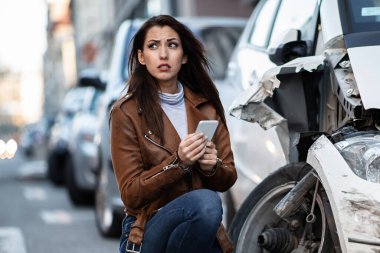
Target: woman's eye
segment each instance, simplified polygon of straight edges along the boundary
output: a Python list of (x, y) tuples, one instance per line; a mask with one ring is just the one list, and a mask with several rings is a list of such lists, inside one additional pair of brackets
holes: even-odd
[(153, 49), (157, 48), (157, 44), (155, 43), (151, 43), (153, 44), (148, 44), (148, 48)]
[(178, 44), (173, 42), (171, 43), (169, 43), (169, 47), (172, 48), (177, 48), (178, 46)]

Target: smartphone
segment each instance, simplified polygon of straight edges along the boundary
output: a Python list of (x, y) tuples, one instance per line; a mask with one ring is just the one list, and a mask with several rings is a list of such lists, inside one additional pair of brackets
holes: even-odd
[(212, 139), (219, 122), (216, 120), (203, 120), (199, 122), (197, 128), (195, 132), (197, 133), (201, 132), (206, 136), (208, 140), (210, 140)]

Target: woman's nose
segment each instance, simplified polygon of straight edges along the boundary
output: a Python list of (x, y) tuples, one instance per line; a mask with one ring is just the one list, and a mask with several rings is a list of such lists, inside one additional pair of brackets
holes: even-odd
[(161, 59), (167, 59), (168, 57), (168, 53), (166, 48), (165, 47), (161, 47), (160, 50), (159, 55)]

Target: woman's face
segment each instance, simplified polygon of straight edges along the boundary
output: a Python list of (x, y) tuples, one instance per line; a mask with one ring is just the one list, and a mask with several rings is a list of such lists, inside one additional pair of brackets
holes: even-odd
[(148, 71), (158, 82), (162, 91), (164, 92), (171, 88), (176, 87), (178, 73), (180, 70), (181, 66), (187, 62), (187, 58), (184, 54), (180, 38), (176, 31), (168, 26), (152, 26), (147, 32), (142, 50), (138, 50), (138, 59), (141, 64), (146, 66)]

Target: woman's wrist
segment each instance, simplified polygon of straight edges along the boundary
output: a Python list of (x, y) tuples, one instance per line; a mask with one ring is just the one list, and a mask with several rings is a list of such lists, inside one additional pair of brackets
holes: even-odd
[(216, 172), (219, 167), (220, 167), (223, 162), (220, 158), (216, 158), (216, 164), (209, 168), (205, 168), (204, 165), (202, 169), (202, 165), (200, 168), (203, 174), (207, 176), (213, 176)]
[(176, 153), (176, 163), (178, 167), (182, 169), (182, 170), (186, 172), (190, 169), (190, 165), (185, 163), (185, 162), (182, 161), (178, 153), (178, 150)]

